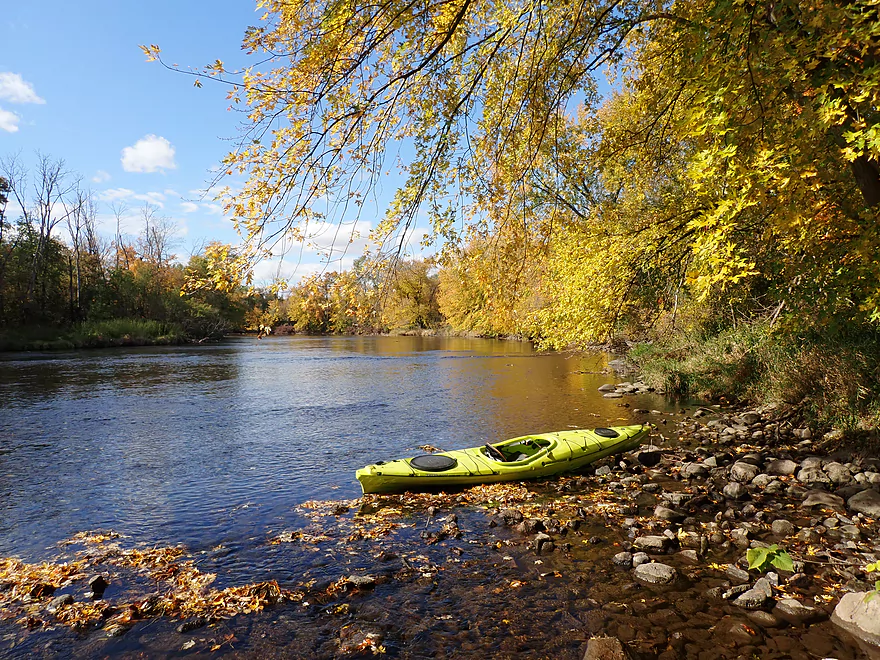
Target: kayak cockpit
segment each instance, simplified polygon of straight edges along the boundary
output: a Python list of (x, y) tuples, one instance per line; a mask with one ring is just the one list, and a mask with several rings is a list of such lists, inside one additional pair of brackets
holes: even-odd
[(542, 437), (533, 437), (527, 436), (492, 445), (486, 444), (480, 451), (486, 458), (500, 463), (519, 464), (528, 463), (544, 456), (558, 443), (553, 439)]

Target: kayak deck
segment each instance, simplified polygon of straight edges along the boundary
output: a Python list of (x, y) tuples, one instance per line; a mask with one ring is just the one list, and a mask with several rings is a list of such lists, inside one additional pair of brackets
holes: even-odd
[(611, 454), (631, 450), (638, 446), (651, 430), (650, 424), (620, 427), (571, 430), (523, 436), (484, 446), (376, 463), (360, 469), (356, 474), (364, 493), (386, 493), (454, 486), (460, 486), (543, 477), (578, 469)]

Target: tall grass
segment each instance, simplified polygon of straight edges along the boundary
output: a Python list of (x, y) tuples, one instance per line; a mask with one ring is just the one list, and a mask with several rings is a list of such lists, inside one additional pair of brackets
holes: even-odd
[(676, 335), (654, 343), (637, 345), (629, 356), (642, 370), (643, 379), (675, 396), (692, 396), (710, 399), (721, 398), (755, 404), (774, 404), (796, 408), (808, 419), (847, 428), (876, 428), (880, 419), (880, 334), (873, 328), (860, 328), (841, 333), (817, 329), (800, 333), (774, 332), (769, 323), (761, 321), (712, 334), (693, 333)]
[(61, 333), (57, 329), (34, 328), (24, 328), (6, 332), (0, 335), (0, 351), (18, 350), (57, 350), (119, 346), (133, 346), (182, 343), (185, 339), (184, 331), (176, 324), (142, 319), (113, 319), (104, 321), (87, 321)]

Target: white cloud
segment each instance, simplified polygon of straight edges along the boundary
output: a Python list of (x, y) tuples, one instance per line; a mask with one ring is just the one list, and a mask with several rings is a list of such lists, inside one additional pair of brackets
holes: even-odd
[(111, 175), (107, 172), (103, 170), (98, 170), (92, 178), (92, 181), (96, 183), (103, 183), (111, 179)]
[(18, 132), (19, 128), (18, 124), (21, 118), (17, 114), (0, 108), (0, 130), (12, 133)]
[(164, 208), (165, 195), (159, 192), (137, 193), (131, 189), (121, 188), (114, 188), (98, 192), (98, 196), (101, 201), (110, 202), (132, 200), (147, 202), (160, 208)]
[(171, 169), (176, 169), (177, 165), (174, 160), (175, 149), (171, 143), (164, 137), (149, 134), (137, 141), (133, 146), (125, 147), (122, 151), (122, 165), (124, 170), (128, 172), (136, 172), (149, 173)]
[(9, 72), (2, 72), (0, 75), (0, 99), (13, 103), (24, 104), (46, 104), (45, 100), (37, 95), (32, 85), (24, 80), (21, 75)]
[(214, 203), (207, 203), (202, 205), (202, 207), (206, 213), (213, 215), (220, 215), (223, 213), (223, 209), (222, 205)]
[(193, 213), (198, 211), (199, 207), (196, 203), (184, 201), (180, 205), (184, 213)]

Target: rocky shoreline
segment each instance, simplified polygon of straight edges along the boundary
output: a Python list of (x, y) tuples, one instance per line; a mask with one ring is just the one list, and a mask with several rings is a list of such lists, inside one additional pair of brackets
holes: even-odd
[[(616, 638), (590, 644), (587, 658), (644, 657), (815, 657), (835, 652), (828, 640), (829, 619), (837, 633), (871, 658), (880, 658), (880, 596), (872, 599), (876, 574), (865, 571), (880, 555), (880, 459), (842, 451), (843, 434), (836, 430), (819, 435), (810, 428), (794, 426), (771, 409), (730, 412), (702, 407), (668, 431), (661, 423), (660, 444), (595, 464), (594, 474), (567, 485), (571, 492), (597, 487), (609, 492), (602, 511), (607, 521), (619, 524), (626, 539), (611, 560), (618, 570), (630, 572), (634, 592), (640, 587), (658, 591), (651, 607), (607, 604), (599, 608), (609, 616), (595, 631)], [(513, 526), (522, 533), (534, 532), (533, 547), (540, 554), (568, 545), (559, 537), (565, 530), (555, 519), (530, 520), (515, 509), (502, 510), (492, 524)], [(787, 571), (768, 566), (749, 570), (748, 551), (763, 548), (765, 557), (786, 554), (791, 560)], [(674, 593), (685, 583), (705, 601), (691, 606), (691, 616), (665, 594)], [(615, 398), (647, 389), (641, 383), (604, 387)], [(710, 638), (730, 647), (732, 655), (704, 647)], [(633, 414), (651, 419), (651, 411), (636, 410)]]

